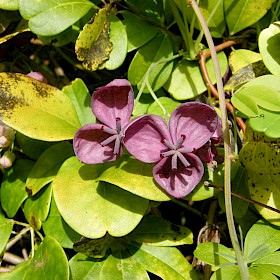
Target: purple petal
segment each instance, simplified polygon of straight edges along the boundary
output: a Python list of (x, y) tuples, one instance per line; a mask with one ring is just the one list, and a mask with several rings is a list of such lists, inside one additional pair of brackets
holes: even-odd
[(222, 125), (221, 120), (219, 117), (218, 120), (217, 127), (214, 133), (211, 137), (212, 143), (217, 144), (221, 141), (223, 135), (222, 132)]
[[(84, 163), (89, 164), (93, 164), (105, 162), (112, 161), (116, 160), (119, 156), (114, 154), (114, 141), (103, 147), (100, 143), (107, 139), (107, 138), (112, 136), (112, 134), (109, 134), (102, 129), (103, 125), (99, 124), (90, 124), (84, 126), (78, 130), (74, 138), (73, 143), (75, 153), (79, 160)], [(122, 154), (122, 148), (119, 153)]]
[(202, 103), (196, 102), (188, 102), (181, 105), (174, 110), (170, 118), (169, 125), (170, 133), (174, 143), (182, 136), (180, 135), (185, 135), (186, 137), (182, 145), (183, 147), (187, 147), (197, 149), (204, 145), (211, 137), (215, 131), (217, 126), (217, 115), (214, 109), (207, 105)]
[(168, 149), (162, 142), (163, 138), (164, 139), (171, 141), (170, 135), (168, 130), (167, 125), (164, 119), (158, 116), (152, 115), (143, 115), (143, 116), (133, 119), (127, 126), (124, 130), (125, 137), (123, 141), (126, 148), (129, 152), (133, 156), (141, 161), (149, 163), (158, 161), (161, 159), (160, 154)]
[(178, 160), (178, 169), (174, 171), (171, 168), (171, 157), (164, 158), (155, 165), (153, 169), (153, 175), (155, 180), (166, 192), (172, 196), (177, 198), (181, 198), (189, 194), (201, 180), (204, 172), (204, 168), (202, 163), (200, 159), (195, 155), (190, 153), (185, 155), (187, 159), (190, 164), (187, 168)]
[(116, 129), (116, 119), (120, 117), (120, 122), (122, 127), (127, 124), (131, 116), (133, 108), (134, 102), (134, 96), (132, 87), (128, 80), (124, 79), (116, 79), (111, 82), (105, 86), (98, 88), (93, 94), (91, 104), (93, 113), (99, 121), (103, 123), (112, 128)]

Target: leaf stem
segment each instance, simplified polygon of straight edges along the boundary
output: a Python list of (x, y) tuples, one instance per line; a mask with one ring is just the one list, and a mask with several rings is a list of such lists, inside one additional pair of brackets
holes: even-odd
[(216, 77), (219, 96), (219, 102), (222, 116), (221, 117), (222, 121), (223, 135), (224, 139), (225, 161), (225, 177), (224, 181), (225, 203), (227, 222), (230, 236), (233, 248), (235, 252), (238, 265), (240, 271), (240, 275), (243, 280), (249, 279), (249, 273), (248, 268), (238, 242), (237, 234), (235, 228), (232, 209), (231, 198), (231, 183), (230, 178), (231, 162), (230, 155), (231, 157), (230, 136), (227, 115), (226, 105), (220, 69), (216, 51), (211, 35), (206, 22), (195, 0), (186, 0), (192, 7), (199, 20), (204, 32), (211, 54), (214, 66)]

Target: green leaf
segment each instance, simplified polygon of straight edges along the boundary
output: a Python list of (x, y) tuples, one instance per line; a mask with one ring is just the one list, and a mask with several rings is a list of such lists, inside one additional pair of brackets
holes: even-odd
[(89, 238), (99, 238), (105, 235), (106, 232), (113, 236), (122, 236), (127, 234), (135, 228), (142, 218), (145, 213), (148, 206), (148, 200), (139, 197), (121, 189), (116, 186), (103, 182), (97, 182), (96, 180), (100, 173), (100, 169), (104, 168), (103, 165), (85, 165), (79, 162), (75, 156), (65, 161), (59, 171), (52, 184), (55, 199), (61, 215), (69, 226), (82, 235)]
[(184, 280), (191, 279), (196, 280), (197, 276), (194, 270), (192, 270), (192, 267), (184, 257), (178, 249), (170, 247), (157, 247), (145, 245), (141, 245), (141, 248), (138, 244), (132, 245), (132, 243), (130, 247), (129, 245), (129, 250), (132, 254), (131, 258), (142, 265), (146, 270), (164, 279), (171, 279)]
[(62, 90), (71, 100), (74, 105), (75, 108), (80, 121), (81, 125), (92, 124), (90, 123), (95, 123), (96, 119), (92, 112), (91, 105), (91, 96), (86, 86), (83, 81), (79, 78), (77, 78), (69, 85), (65, 86)]
[(33, 167), (27, 178), (26, 183), (26, 191), (31, 195), (35, 195), (39, 191), (47, 184), (51, 182), (57, 173), (60, 167), (65, 160), (70, 157), (74, 155), (73, 149), (72, 145), (68, 142), (62, 142), (54, 145), (49, 148), (42, 153)]
[(174, 224), (168, 221), (156, 216), (148, 215), (143, 218), (143, 219), (133, 232), (129, 234), (128, 238), (136, 242), (154, 246), (176, 246), (186, 244), (193, 244), (193, 237), (192, 233), (188, 228)]
[[(132, 85), (137, 85), (137, 88), (140, 89), (148, 72), (148, 80), (153, 90), (155, 91), (162, 87), (166, 82), (170, 75), (173, 67), (173, 62), (165, 62), (159, 63), (161, 59), (165, 59), (173, 55), (172, 45), (167, 35), (160, 35), (155, 37), (149, 42), (140, 48), (135, 55), (129, 67), (128, 72), (128, 79)], [(143, 92), (149, 92), (146, 86)]]
[(244, 87), (255, 86), (265, 86), (277, 90), (275, 91), (279, 91), (280, 85), (280, 78), (279, 76), (271, 75), (264, 75), (259, 77), (258, 77), (245, 84)]
[(111, 14), (109, 18), (110, 22), (110, 31), (109, 33), (110, 41), (112, 44), (112, 50), (110, 53), (109, 57), (100, 68), (104, 67), (109, 70), (114, 70), (116, 69), (123, 64), (127, 54), (127, 36), (125, 28), (121, 20), (119, 20), (116, 16)]
[(260, 54), (246, 49), (236, 49), (238, 50), (233, 50), (230, 54), (229, 59), (229, 63), (233, 74), (245, 67), (258, 61), (262, 60), (262, 58)]
[(115, 238), (106, 233), (103, 237), (95, 239), (89, 239), (84, 237), (80, 240), (74, 244), (73, 248), (75, 252), (82, 253), (90, 257), (96, 258), (99, 259), (104, 258), (107, 254), (107, 252), (111, 246), (111, 244)]
[(93, 20), (86, 24), (83, 29), (80, 33), (76, 42), (75, 46), (75, 50), (78, 60), (83, 61), (83, 67), (88, 70), (95, 71), (103, 62), (109, 58), (109, 55), (112, 49), (112, 44), (109, 38), (109, 30), (110, 26), (109, 15), (107, 8), (103, 8), (98, 11)]
[(103, 181), (116, 185), (134, 194), (147, 199), (157, 201), (165, 201), (170, 200), (169, 196), (162, 191), (156, 184), (153, 179), (152, 170), (154, 164), (149, 164), (143, 163), (139, 161), (134, 158), (126, 156), (122, 156), (120, 160), (116, 161), (112, 164), (108, 164), (109, 167), (102, 171), (97, 179)]
[(96, 6), (89, 1), (85, 0), (75, 0), (74, 2), (70, 0), (58, 0), (54, 1), (34, 0), (20, 0), (20, 12), (22, 17), (29, 20), (29, 27), (34, 34), (45, 36), (51, 36), (60, 33), (65, 30), (84, 16), (92, 8)]
[(51, 202), (50, 209), (47, 219), (43, 222), (42, 227), (45, 234), (47, 236), (49, 235), (53, 237), (59, 242), (62, 247), (71, 249), (73, 248), (73, 244), (78, 241), (81, 237), (81, 235), (80, 235), (76, 232), (63, 220), (57, 207), (54, 199), (52, 198)]
[(129, 257), (127, 258), (123, 257), (121, 251), (116, 257), (113, 253), (113, 255), (111, 255), (105, 260), (100, 273), (100, 279), (104, 280), (108, 279), (121, 280), (137, 280), (139, 279), (148, 280), (150, 279), (147, 272), (146, 271), (143, 267), (143, 266), (133, 259), (133, 257)]
[(261, 1), (249, 0), (244, 1), (228, 0), (224, 0), (224, 8), (226, 20), (230, 34), (231, 35), (235, 34), (240, 31), (252, 25), (261, 19), (265, 15), (272, 5), (275, 0), (265, 0)]
[(4, 251), (6, 247), (6, 245), (11, 235), (14, 223), (15, 222), (11, 219), (6, 219), (3, 212), (2, 211), (1, 207), (0, 210), (0, 253), (1, 257)]
[(28, 198), (25, 202), (23, 209), (24, 214), (26, 219), (29, 223), (35, 230), (39, 230), (41, 228), (42, 222), (44, 222), (47, 218), (49, 212), (51, 199), (52, 195), (52, 187), (53, 186), (49, 185), (48, 186), (40, 190), (37, 194), (33, 196)]
[(271, 272), (266, 269), (259, 267), (249, 267), (249, 269), (250, 279), (255, 280), (277, 280), (278, 278), (271, 273)]
[(255, 258), (250, 257), (255, 254), (253, 253), (255, 252), (257, 247), (261, 245), (265, 245), (266, 249), (258, 252), (262, 253), (263, 251), (263, 254), (259, 254), (259, 255), (256, 259), (263, 257), (268, 253), (272, 253), (280, 248), (280, 233), (279, 228), (274, 227), (265, 221), (264, 220), (260, 220), (254, 224), (249, 231), (246, 236), (244, 246), (244, 254), (248, 260), (249, 261), (255, 261)]
[(235, 108), (237, 109), (248, 117), (257, 117), (259, 114), (259, 109), (256, 103), (252, 97), (241, 91), (236, 93), (232, 96), (231, 101)]
[(30, 138), (23, 134), (19, 132), (17, 132), (16, 135), (16, 141), (20, 148), (22, 152), (30, 158), (34, 160), (37, 160), (42, 153), (47, 149), (56, 143), (54, 142), (47, 142)]
[(205, 186), (204, 181), (208, 181), (215, 185), (223, 186), (224, 176), (223, 178), (224, 170), (224, 165), (220, 163), (217, 168), (213, 169), (215, 170), (213, 171), (208, 168), (205, 171), (201, 181), (200, 181), (191, 193), (187, 195), (184, 199), (185, 199), (189, 201), (198, 201), (205, 200), (214, 196), (217, 191), (212, 187)]
[[(49, 85), (40, 82), (34, 79), (21, 74), (13, 73), (0, 73), (0, 90), (1, 94), (0, 101), (0, 114), (3, 122), (18, 131), (26, 135), (31, 138), (47, 141), (57, 141), (69, 139), (72, 139), (77, 130), (81, 126), (75, 110), (69, 98), (59, 90)], [(28, 88), (28, 94), (26, 94), (26, 88)]]
[(163, 5), (162, 0), (149, 1), (135, 0), (125, 0), (125, 3), (130, 7), (132, 11), (136, 12), (136, 13), (148, 18), (148, 21), (157, 21), (158, 24), (162, 23), (163, 17)]
[(121, 13), (124, 18), (124, 22), (123, 22), (126, 28), (128, 44), (127, 47), (127, 51), (129, 52), (134, 50), (142, 46), (152, 39), (154, 37), (155, 37), (158, 32), (158, 28), (146, 21), (143, 20), (138, 16), (134, 14), (127, 11), (122, 11)]
[[(170, 98), (166, 97), (161, 97), (157, 99), (159, 100), (159, 101), (165, 109), (169, 115), (173, 112), (174, 109), (178, 107), (181, 103)], [(158, 103), (155, 100), (148, 108), (147, 113), (149, 114), (153, 114), (158, 115), (164, 118), (165, 118), (164, 112), (163, 111), (160, 107)]]
[(257, 267), (265, 269), (278, 276), (280, 276), (280, 251), (278, 251), (270, 254), (266, 255), (252, 263), (252, 265), (253, 267), (257, 266)]
[(34, 164), (34, 162), (26, 159), (20, 159), (16, 160), (11, 169), (8, 170), (4, 175), (4, 179), (1, 185), (1, 205), (3, 209), (10, 218), (14, 217), (25, 199), (29, 196), (28, 195), (25, 189), (26, 184), (25, 183), (26, 179)]
[[(260, 85), (254, 85), (250, 86), (246, 85), (248, 86), (243, 87), (237, 91), (234, 95), (232, 99), (232, 103), (233, 101), (234, 103), (237, 98), (239, 100), (239, 104), (243, 102), (250, 110), (250, 106), (246, 104), (247, 98), (248, 98), (255, 103), (255, 107), (257, 105), (265, 109), (272, 111), (279, 112), (280, 110), (280, 93), (279, 89), (277, 90), (271, 87)], [(240, 108), (233, 103), (235, 107)], [(252, 111), (255, 111), (255, 108), (252, 108)], [(243, 112), (244, 114), (246, 113), (241, 110), (239, 111)], [(242, 100), (245, 99), (245, 101)]]
[(69, 274), (68, 261), (66, 256), (63, 250), (57, 241), (51, 236), (47, 236), (39, 246), (35, 253), (34, 258), (21, 264), (16, 266), (11, 272), (3, 273), (0, 274), (0, 279), (11, 280), (27, 280), (32, 279), (36, 280), (43, 279), (53, 279), (68, 280), (70, 275)]
[[(226, 26), (226, 24), (224, 16), (224, 1), (203, 1), (199, 2), (199, 7), (206, 21), (212, 36), (215, 38), (220, 38), (223, 36)], [(185, 9), (185, 13), (190, 23), (192, 22), (194, 15), (193, 9), (189, 4), (188, 7)], [(198, 20), (195, 24), (196, 29), (201, 30), (201, 27)], [(180, 1), (178, 0), (176, 1), (176, 3), (180, 8)], [(211, 14), (211, 19), (210, 17)]]
[(260, 109), (259, 112), (260, 113), (259, 117), (249, 119), (249, 124), (252, 129), (258, 132), (262, 132), (268, 137), (275, 138), (275, 139), (280, 137), (280, 112), (272, 112), (268, 110), (264, 109)]
[(212, 242), (206, 242), (198, 245), (194, 252), (194, 256), (203, 262), (214, 266), (217, 267), (222, 266), (220, 265), (230, 263), (234, 263), (236, 262), (235, 258), (235, 254), (233, 250), (228, 248), (221, 244)]
[(19, 1), (21, 0), (0, 0), (0, 9), (5, 10), (9, 10), (13, 11), (14, 10), (18, 10), (19, 8)]
[(276, 24), (272, 24), (267, 28), (262, 30), (259, 36), (259, 47), (264, 63), (271, 73), (275, 75), (280, 76), (280, 52), (279, 48), (280, 34), (280, 29), (279, 24), (280, 22), (276, 22)]
[[(169, 79), (164, 87), (172, 96), (174, 98), (178, 100), (182, 100), (191, 99), (196, 97), (202, 93), (207, 90), (204, 80), (201, 73), (200, 68), (198, 63), (193, 61), (189, 61), (185, 59), (181, 59), (175, 67)], [(226, 56), (223, 52), (219, 52), (218, 55), (219, 62), (221, 69), (221, 75), (223, 76), (225, 73), (228, 65)], [(212, 59), (207, 59), (206, 65), (210, 79), (214, 85), (216, 83), (215, 72), (213, 66)]]
[(233, 266), (229, 267), (225, 267), (221, 268), (214, 272), (215, 273), (211, 276), (210, 280), (222, 280), (220, 279), (227, 280), (242, 280), (240, 275), (239, 268), (236, 266)]
[(99, 277), (101, 269), (104, 264), (104, 260), (96, 259), (92, 258), (80, 253), (79, 253), (70, 259), (69, 264), (70, 269), (71, 273), (71, 280), (91, 279), (92, 280), (100, 280), (100, 277)]

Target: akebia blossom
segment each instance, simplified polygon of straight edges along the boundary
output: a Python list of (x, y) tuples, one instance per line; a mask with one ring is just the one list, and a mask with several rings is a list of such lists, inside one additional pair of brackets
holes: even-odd
[(125, 127), (129, 122), (132, 113), (134, 102), (134, 94), (130, 83), (124, 79), (116, 79), (105, 86), (98, 88), (92, 95), (91, 105), (93, 113), (99, 121), (100, 123), (85, 125), (78, 130), (74, 138), (74, 150), (76, 155), (81, 162), (88, 164), (94, 164), (116, 160), (122, 153), (123, 148), (122, 145)]
[(153, 175), (156, 182), (169, 194), (174, 197), (179, 198), (183, 197), (190, 193), (201, 180), (204, 172), (204, 168), (202, 160), (194, 153), (200, 148), (209, 141), (216, 130), (217, 126), (218, 118), (215, 110), (208, 105), (196, 102), (187, 102), (176, 108), (171, 115), (168, 126), (163, 118), (155, 115), (145, 115), (132, 120), (125, 131), (124, 144), (128, 151), (136, 158), (141, 161), (148, 163), (157, 163), (153, 168)]

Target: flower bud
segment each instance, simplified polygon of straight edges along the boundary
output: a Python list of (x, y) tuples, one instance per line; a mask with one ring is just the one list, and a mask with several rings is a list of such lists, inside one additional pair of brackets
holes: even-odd
[(5, 148), (9, 147), (9, 146), (14, 139), (15, 135), (15, 131), (11, 128), (2, 123), (0, 123), (0, 148)]
[(7, 168), (11, 167), (13, 162), (15, 159), (15, 154), (11, 151), (6, 151), (2, 157), (0, 159), (0, 166), (3, 168)]
[(40, 72), (31, 72), (25, 76), (31, 77), (43, 83), (46, 83), (47, 85), (48, 81)]

